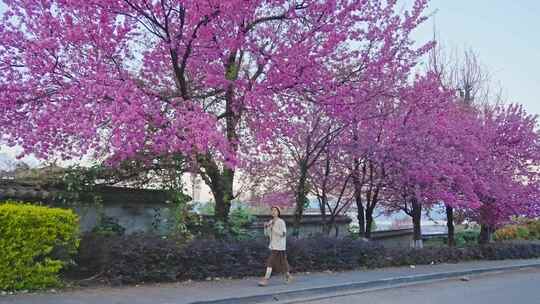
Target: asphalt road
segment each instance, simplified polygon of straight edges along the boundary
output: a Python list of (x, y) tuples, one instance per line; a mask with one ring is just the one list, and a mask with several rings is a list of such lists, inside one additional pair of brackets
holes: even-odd
[(524, 270), (520, 271), (493, 274), (471, 277), (469, 282), (456, 279), (389, 289), (371, 291), (349, 296), (329, 298), (322, 300), (302, 302), (308, 304), (356, 304), (360, 303), (371, 304), (487, 304), (502, 304), (515, 303), (540, 304), (540, 270)]

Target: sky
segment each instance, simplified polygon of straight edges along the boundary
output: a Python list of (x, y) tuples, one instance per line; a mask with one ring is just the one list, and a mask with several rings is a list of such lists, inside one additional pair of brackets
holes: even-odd
[[(445, 46), (474, 49), (494, 80), (499, 83), (510, 102), (523, 104), (528, 113), (540, 114), (540, 98), (538, 94), (540, 87), (540, 29), (540, 1), (534, 0), (431, 0), (427, 12), (433, 16), (420, 27), (414, 34), (418, 42), (426, 41), (432, 38), (434, 23), (439, 37)], [(15, 150), (0, 146), (0, 153), (15, 155)], [(401, 0), (400, 5), (410, 4), (414, 0)], [(3, 4), (0, 0), (0, 15), (3, 10)]]
[[(522, 104), (529, 113), (540, 114), (540, 61), (540, 1), (534, 0), (431, 0), (427, 11), (434, 15), (415, 32), (415, 36), (418, 41), (425, 41), (432, 38), (434, 24), (439, 38), (444, 46), (460, 48), (472, 48), (479, 56), (480, 60), (491, 75), (493, 80), (500, 84), (509, 102)], [(407, 0), (402, 2), (411, 4), (412, 0)]]

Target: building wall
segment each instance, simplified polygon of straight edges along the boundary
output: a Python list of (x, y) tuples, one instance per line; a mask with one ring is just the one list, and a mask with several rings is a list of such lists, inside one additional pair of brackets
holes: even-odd
[[(83, 232), (91, 231), (98, 223), (99, 219), (99, 214), (103, 213), (105, 216), (115, 218), (121, 226), (126, 229), (125, 233), (130, 234), (140, 232), (156, 231), (160, 233), (166, 233), (171, 224), (170, 209), (167, 205), (156, 206), (155, 204), (150, 205), (140, 204), (109, 204), (100, 208), (93, 206), (78, 206), (74, 208), (75, 212), (80, 216), (80, 225)], [(320, 215), (305, 215), (300, 227), (300, 237), (306, 237), (324, 233)], [(255, 217), (254, 223), (247, 229), (252, 233), (256, 235), (262, 236), (263, 232), (264, 222), (268, 221), (271, 217), (267, 215), (260, 215)], [(337, 237), (349, 236), (348, 227), (351, 220), (344, 216), (337, 219)], [(293, 233), (293, 215), (284, 215), (283, 217), (286, 222), (289, 236)], [(336, 230), (333, 230), (331, 234), (336, 236)]]
[(87, 232), (92, 230), (99, 223), (100, 214), (116, 219), (120, 225), (126, 229), (125, 234), (131, 234), (141, 232), (157, 231), (159, 233), (165, 233), (170, 225), (170, 208), (162, 206), (157, 207), (153, 205), (133, 204), (118, 204), (116, 205), (108, 205), (103, 207), (85, 206), (79, 206), (74, 208), (75, 212), (80, 216), (80, 226), (82, 232)]
[(405, 248), (410, 247), (413, 240), (413, 229), (398, 229), (396, 230), (376, 231), (372, 232), (372, 240), (388, 248)]

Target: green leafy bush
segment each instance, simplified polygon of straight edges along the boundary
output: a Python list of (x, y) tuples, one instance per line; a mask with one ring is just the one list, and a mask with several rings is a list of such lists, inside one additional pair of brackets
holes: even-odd
[(78, 244), (78, 217), (73, 211), (55, 208), (51, 208), (14, 202), (7, 202), (0, 205), (0, 289), (6, 290), (39, 289), (59, 285), (58, 273), (68, 261), (70, 256), (76, 252)]
[(187, 221), (187, 229), (195, 236), (199, 238), (213, 238), (218, 239), (241, 240), (251, 239), (255, 236), (249, 232), (249, 227), (255, 218), (249, 208), (242, 205), (232, 208), (227, 222), (221, 221), (215, 218), (213, 210), (213, 203), (209, 202), (198, 206), (198, 210), (201, 214), (198, 216)]
[(456, 245), (459, 246), (463, 246), (477, 243), (479, 238), (480, 232), (479, 230), (465, 230), (455, 233), (455, 237)]
[(242, 207), (237, 208), (233, 209), (229, 217), (229, 232), (232, 237), (237, 240), (244, 239), (248, 239), (252, 238), (252, 237), (246, 228), (253, 222), (254, 218), (248, 208)]
[(536, 240), (540, 240), (540, 220), (535, 220), (537, 221), (530, 221), (526, 224), (530, 234), (530, 238)]
[(182, 238), (188, 240), (192, 239), (194, 237), (191, 230), (199, 224), (201, 220), (199, 215), (195, 211), (193, 205), (189, 204), (191, 197), (190, 197), (181, 191), (171, 190), (172, 205), (168, 220), (169, 225), (168, 229), (171, 234)]
[(529, 239), (529, 235), (530, 235), (529, 229), (525, 226), (518, 226), (516, 231), (517, 237), (517, 238), (521, 240), (525, 240)]

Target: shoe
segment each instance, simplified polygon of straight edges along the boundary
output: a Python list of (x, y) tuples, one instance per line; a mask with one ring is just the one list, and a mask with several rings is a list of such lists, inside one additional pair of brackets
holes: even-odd
[(286, 274), (285, 277), (285, 283), (288, 284), (292, 282), (293, 280), (293, 279), (292, 275), (288, 274)]
[(264, 278), (262, 280), (258, 282), (258, 286), (264, 287), (268, 285), (268, 279)]

